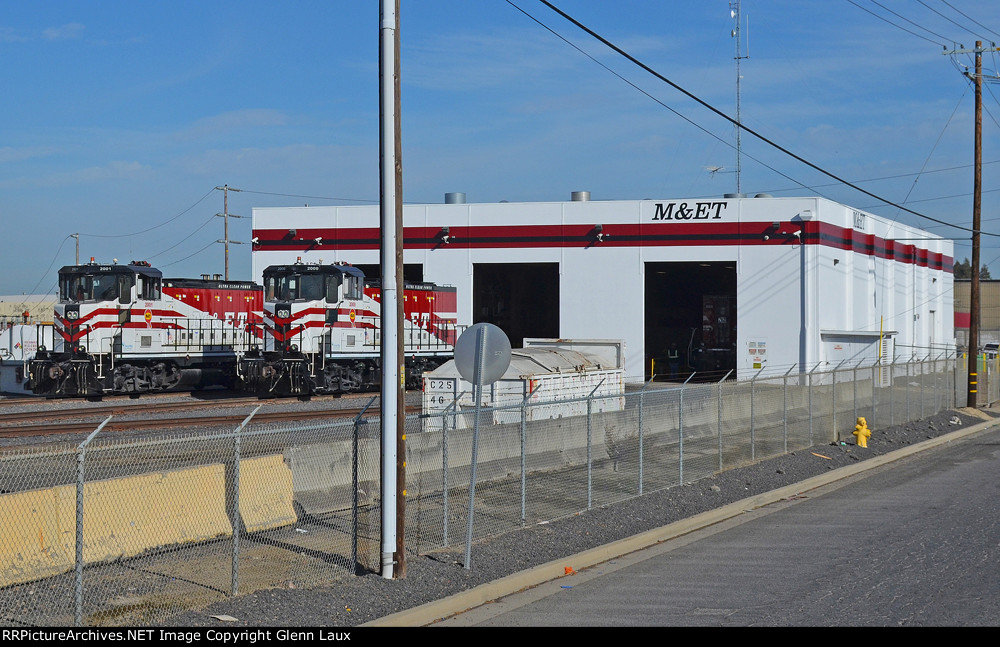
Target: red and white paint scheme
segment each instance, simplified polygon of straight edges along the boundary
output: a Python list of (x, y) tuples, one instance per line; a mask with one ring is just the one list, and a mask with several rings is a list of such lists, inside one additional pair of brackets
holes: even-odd
[[(588, 192), (575, 192), (572, 201), (465, 203), (463, 194), (446, 194), (445, 203), (403, 205), (403, 261), (425, 280), (456, 285), (458, 323), (489, 322), (500, 326), (517, 346), (522, 338), (623, 339), (626, 345), (626, 374), (631, 382), (667, 373), (667, 350), (674, 342), (696, 372), (747, 379), (762, 375), (891, 361), (897, 357), (936, 358), (955, 349), (952, 289), (954, 242), (914, 226), (817, 197), (737, 197), (624, 200), (590, 200)], [(253, 275), (258, 281), (262, 268), (302, 258), (307, 263), (321, 258), (366, 266), (380, 263), (379, 207), (373, 206), (253, 208)]]
[(29, 365), (32, 392), (52, 397), (71, 396), (98, 397), (105, 394), (135, 394), (220, 385), (233, 387), (237, 357), (260, 343), (261, 286), (248, 282), (195, 279), (166, 279), (146, 262), (134, 261), (128, 265), (100, 264), (92, 262), (88, 264), (63, 267), (59, 273), (60, 299), (54, 314), (54, 349), (41, 349)]
[[(359, 269), (343, 263), (329, 265), (297, 263), (268, 267), (263, 271), (264, 299), (263, 310), (264, 348), (241, 357), (238, 370), (244, 387), (262, 396), (297, 395), (349, 392), (372, 387), (379, 383), (381, 288), (376, 282), (368, 281)], [(418, 385), (423, 371), (434, 368), (451, 357), (458, 332), (456, 325), (456, 289), (427, 283), (405, 283), (404, 290), (403, 348), (406, 359), (408, 385)]]

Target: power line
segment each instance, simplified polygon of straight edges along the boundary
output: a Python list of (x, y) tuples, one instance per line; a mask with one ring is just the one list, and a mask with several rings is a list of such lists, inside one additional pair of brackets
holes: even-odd
[[(879, 19), (884, 21), (891, 25), (926, 41), (944, 47), (944, 43), (937, 42), (903, 27), (868, 9), (859, 5), (852, 0), (847, 0), (847, 2)], [(950, 39), (944, 39), (947, 41)], [(939, 36), (941, 38), (945, 38), (940, 36)]]
[(213, 187), (196, 202), (186, 209), (182, 211), (175, 216), (155, 226), (139, 231), (127, 234), (114, 235), (80, 234), (82, 235), (97, 238), (124, 238), (144, 234), (164, 226), (172, 222), (188, 212), (207, 198), (215, 189)]
[[(654, 70), (625, 51), (546, 0), (539, 0), (544, 4), (573, 24), (628, 60), (696, 102), (741, 129), (792, 158), (829, 177), (868, 196), (913, 215), (934, 222), (972, 233), (1000, 237), (1000, 234), (979, 231), (940, 220), (912, 210), (860, 187), (805, 159), (732, 118), (723, 112)], [(513, 5), (511, 0), (506, 1)]]
[(961, 11), (955, 7), (945, 0), (941, 0), (944, 4), (982, 28), (997, 36), (1000, 36), (998, 33), (992, 30), (987, 27)]
[(938, 11), (930, 6), (922, 0), (916, 0), (925, 7), (939, 16), (950, 22), (961, 29), (968, 32), (974, 36), (980, 36), (972, 31)]
[(892, 14), (919, 29), (921, 29), (933, 35), (948, 41), (956, 42), (955, 41), (922, 26), (886, 7), (875, 0), (871, 0), (871, 2)]
[(62, 241), (49, 265), (43, 273), (40, 279), (36, 283), (29, 294), (33, 294), (38, 287), (45, 279), (45, 277), (51, 269), (55, 262), (63, 246), (72, 236), (68, 234)]
[[(907, 201), (906, 204), (914, 204), (924, 202), (929, 202), (950, 199), (961, 198), (970, 196), (973, 193), (963, 193), (961, 194), (956, 194)], [(924, 228), (931, 229), (943, 226), (955, 227), (955, 225), (943, 222), (936, 225), (929, 225)], [(884, 205), (872, 205), (868, 206), (858, 207), (863, 210), (880, 207)], [(1000, 189), (983, 190), (982, 193), (991, 193), (1000, 191)], [(980, 232), (986, 235), (995, 235), (993, 234), (987, 234), (987, 232)], [(972, 231), (970, 230), (966, 229), (966, 231)]]
[(147, 260), (151, 260), (177, 247), (186, 241), (199, 231), (215, 220), (214, 219), (215, 215), (214, 214), (200, 226), (175, 244), (150, 256)]
[[(701, 131), (725, 145), (736, 150), (735, 146), (674, 109), (635, 84), (594, 57), (523, 9), (510, 0), (505, 1), (537, 24), (551, 33), (558, 38), (625, 83)], [(823, 197), (827, 197), (814, 188), (795, 179), (749, 154), (742, 153), (747, 157), (801, 187), (814, 191)]]
[(380, 200), (360, 199), (337, 197), (312, 196), (308, 195), (293, 194), (272, 192), (258, 191), (246, 189), (242, 189), (239, 191), (246, 193), (251, 193), (263, 195), (269, 195), (283, 197), (290, 197), (336, 201), (371, 203), (378, 203)]
[[(960, 98), (956, 106), (934, 144), (931, 151), (928, 155), (921, 170), (914, 179), (907, 193), (904, 197), (902, 202), (906, 204), (915, 187), (923, 171), (944, 135), (947, 129), (962, 103), (968, 90), (968, 86)], [(898, 211), (896, 215), (898, 216)]]
[(182, 262), (191, 258), (203, 252), (216, 243), (217, 241), (213, 240), (207, 245), (195, 252), (187, 256), (172, 262), (158, 265), (160, 267), (166, 267)]
[[(966, 165), (962, 165), (937, 169), (928, 170), (917, 173), (907, 173), (857, 180), (853, 180), (854, 183), (872, 182), (911, 177), (923, 174), (924, 175), (935, 173), (968, 169), (972, 167), (972, 163)], [(774, 193), (796, 190), (795, 188), (783, 188), (779, 189), (770, 189), (765, 192)], [(829, 183), (825, 184), (812, 185), (815, 187), (826, 187), (839, 186), (841, 183)], [(983, 165), (1000, 163), (1000, 159), (995, 161), (985, 162)]]

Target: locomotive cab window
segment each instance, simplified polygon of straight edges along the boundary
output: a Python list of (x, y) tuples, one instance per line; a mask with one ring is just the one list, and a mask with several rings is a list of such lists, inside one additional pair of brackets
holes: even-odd
[(328, 277), (327, 276), (326, 295), (326, 301), (329, 303), (336, 303), (340, 301), (339, 292), (341, 284), (341, 277), (338, 275), (333, 275)]
[(135, 282), (135, 276), (129, 275), (119, 275), (117, 283), (117, 293), (109, 298), (108, 300), (112, 300), (116, 298), (123, 303), (128, 303), (132, 301), (132, 288)]
[(289, 275), (274, 275), (265, 277), (265, 297), (266, 301), (285, 300), (319, 300), (325, 296), (324, 276), (316, 274), (291, 274)]
[(345, 275), (345, 284), (344, 282), (345, 290), (344, 297), (347, 299), (361, 299), (363, 295), (361, 284), (361, 278), (353, 275)]
[(157, 278), (139, 275), (136, 281), (136, 293), (138, 298), (144, 300), (160, 300), (160, 283), (161, 279)]
[(324, 284), (324, 276), (320, 274), (308, 274), (300, 276), (300, 287), (299, 298), (305, 300), (318, 300), (323, 299), (325, 295)]
[(117, 299), (119, 291), (119, 287), (115, 275), (66, 275), (61, 279), (60, 296), (62, 302), (78, 302), (99, 300), (103, 301)]

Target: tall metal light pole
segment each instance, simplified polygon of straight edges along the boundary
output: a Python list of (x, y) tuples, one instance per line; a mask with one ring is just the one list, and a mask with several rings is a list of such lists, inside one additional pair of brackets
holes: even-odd
[(69, 236), (75, 238), (76, 246), (75, 264), (79, 266), (79, 239), (80, 233), (74, 233)]
[(381, 281), (381, 366), (382, 516), (381, 571), (384, 578), (405, 578), (406, 570), (404, 537), (405, 503), (405, 430), (404, 403), (405, 371), (401, 329), (403, 320), (402, 293), (403, 242), (400, 122), (399, 0), (380, 0), (380, 91)]

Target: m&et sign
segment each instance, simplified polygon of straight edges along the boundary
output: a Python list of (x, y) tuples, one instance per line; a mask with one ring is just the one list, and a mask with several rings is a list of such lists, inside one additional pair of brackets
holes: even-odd
[(656, 203), (652, 220), (656, 221), (665, 220), (683, 221), (694, 220), (712, 220), (721, 219), (723, 213), (728, 206), (728, 202), (722, 201), (705, 201), (689, 202), (682, 202)]

